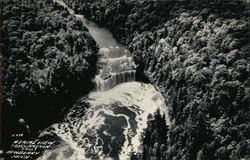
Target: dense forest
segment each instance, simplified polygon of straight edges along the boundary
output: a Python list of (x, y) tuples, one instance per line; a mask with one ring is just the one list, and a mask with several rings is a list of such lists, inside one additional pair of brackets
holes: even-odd
[(142, 139), (143, 145), (143, 155), (132, 154), (132, 159), (158, 159), (213, 160), (227, 160), (250, 159), (250, 153), (250, 79), (249, 75), (250, 71), (250, 33), (248, 4), (243, 3), (243, 1), (193, 1), (165, 1), (151, 2), (144, 0), (140, 1), (110, 0), (65, 0), (77, 13), (84, 14), (89, 19), (110, 30), (119, 41), (127, 46), (134, 56), (138, 66), (148, 77), (151, 83), (158, 87), (165, 97), (171, 120), (171, 125), (165, 130), (158, 123), (163, 124), (164, 118), (157, 118), (148, 126)]
[(5, 136), (3, 140), (7, 142), (10, 133), (27, 133), (28, 137), (35, 135), (40, 129), (44, 129), (50, 124), (61, 119), (64, 114), (71, 105), (70, 103), (76, 98), (85, 94), (91, 89), (92, 85), (91, 79), (96, 74), (96, 66), (98, 47), (90, 35), (87, 29), (80, 20), (69, 14), (67, 10), (50, 0), (21, 0), (8, 0), (6, 1), (1, 1), (1, 30), (2, 30), (0, 47), (2, 56), (1, 60), (3, 79), (4, 93), (3, 124)]

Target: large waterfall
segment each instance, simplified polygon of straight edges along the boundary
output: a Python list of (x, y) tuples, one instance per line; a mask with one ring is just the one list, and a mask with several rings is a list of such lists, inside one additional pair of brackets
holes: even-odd
[(99, 91), (106, 91), (112, 88), (118, 84), (126, 82), (130, 82), (135, 81), (136, 74), (135, 65), (133, 60), (131, 56), (124, 55), (120, 57), (111, 58), (109, 57), (111, 49), (107, 48), (101, 48), (100, 51), (101, 57), (99, 62), (101, 66), (100, 67), (99, 74), (97, 74), (94, 80), (96, 89), (94, 90)]
[[(135, 82), (135, 65), (133, 59), (125, 47), (115, 41), (111, 33), (87, 20), (81, 15), (75, 15), (73, 11), (60, 0), (55, 1), (68, 8), (70, 12), (81, 19), (88, 29), (91, 35), (100, 47), (99, 53), (101, 57), (98, 63), (99, 72), (93, 80), (97, 87), (90, 94), (79, 99), (68, 113), (62, 122), (52, 125), (45, 130), (41, 132), (40, 137), (52, 136), (59, 139), (57, 145), (50, 150), (44, 152), (38, 160), (101, 160), (105, 159), (124, 160), (130, 159), (130, 152), (140, 152), (140, 141), (143, 131), (147, 126), (147, 119), (149, 114), (153, 114), (158, 109), (163, 113), (167, 114), (166, 106), (163, 97), (152, 85), (143, 83)], [(166, 117), (167, 125), (169, 122), (168, 115)]]
[(135, 70), (127, 70), (129, 71), (124, 71), (112, 74), (111, 76), (106, 79), (101, 79), (98, 75), (97, 78), (95, 79), (96, 87), (96, 91), (106, 91), (112, 88), (118, 84), (126, 82), (130, 82), (135, 81)]

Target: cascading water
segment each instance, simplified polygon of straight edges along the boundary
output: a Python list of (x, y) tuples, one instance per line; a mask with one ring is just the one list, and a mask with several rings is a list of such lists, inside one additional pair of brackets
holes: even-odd
[[(45, 151), (42, 156), (37, 159), (40, 160), (86, 160), (90, 159), (97, 160), (109, 159), (122, 160), (128, 160), (130, 152), (140, 152), (140, 139), (144, 128), (146, 128), (148, 115), (154, 113), (158, 108), (163, 113), (167, 114), (163, 96), (151, 85), (135, 82), (135, 65), (133, 60), (126, 48), (116, 42), (111, 33), (103, 29), (98, 27), (92, 22), (87, 21), (82, 15), (74, 15), (82, 19), (94, 39), (95, 39), (100, 48), (99, 52), (101, 56), (99, 63), (100, 69), (94, 80), (96, 85), (96, 89), (88, 95), (81, 98), (68, 113), (63, 121), (53, 125), (41, 132), (40, 137), (49, 136), (56, 136), (59, 140), (57, 145), (49, 151)], [(68, 8), (71, 14), (75, 13), (69, 8), (60, 0), (54, 0), (58, 3)], [(166, 123), (169, 124), (168, 118)]]
[(120, 57), (110, 58), (108, 57), (109, 53), (112, 50), (108, 49), (110, 50), (105, 50), (105, 52), (101, 51), (100, 54), (104, 57), (100, 59), (101, 68), (99, 72), (96, 76), (94, 81), (96, 85), (96, 91), (106, 91), (112, 88), (118, 84), (126, 82), (130, 82), (135, 81), (135, 77), (136, 73), (134, 61), (133, 61), (132, 57), (128, 57), (127, 55), (124, 55)]
[(128, 71), (124, 71), (112, 74), (111, 76), (106, 79), (104, 79), (104, 80), (99, 77), (101, 76), (97, 76), (95, 80), (96, 86), (96, 91), (106, 91), (112, 88), (118, 84), (126, 82), (130, 82), (135, 81), (135, 77), (136, 71), (134, 70), (130, 70)]

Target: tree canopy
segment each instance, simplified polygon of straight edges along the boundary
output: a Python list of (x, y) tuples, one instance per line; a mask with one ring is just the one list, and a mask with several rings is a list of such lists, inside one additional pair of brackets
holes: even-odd
[(92, 85), (91, 78), (93, 78), (96, 72), (96, 65), (98, 48), (95, 42), (89, 34), (87, 29), (81, 21), (68, 13), (67, 9), (49, 0), (42, 0), (32, 1), (24, 0), (20, 1), (12, 0), (1, 1), (2, 11), (2, 20), (1, 49), (3, 69), (3, 84), (5, 93), (5, 109), (6, 107), (5, 117), (8, 124), (5, 131), (11, 134), (10, 130), (17, 132), (14, 124), (22, 117), (30, 127), (31, 133), (36, 134), (38, 130), (42, 129), (61, 118), (66, 111), (71, 105), (70, 103), (76, 98), (85, 94), (90, 90)]

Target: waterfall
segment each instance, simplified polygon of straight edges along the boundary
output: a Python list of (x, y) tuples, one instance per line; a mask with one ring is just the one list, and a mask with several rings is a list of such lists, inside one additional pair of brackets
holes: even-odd
[(95, 80), (96, 91), (106, 91), (114, 87), (118, 84), (126, 82), (130, 82), (135, 81), (135, 79), (136, 71), (134, 70), (127, 70), (129, 71), (124, 71), (117, 73), (114, 74), (109, 76), (108, 78), (103, 80), (104, 79), (101, 79), (98, 75)]
[(114, 87), (118, 84), (126, 82), (131, 82), (135, 81), (136, 74), (135, 65), (133, 58), (126, 55), (119, 57), (110, 58), (108, 57), (110, 50), (106, 48), (102, 48), (100, 51), (102, 57), (99, 61), (101, 65), (100, 73), (96, 76), (94, 81), (95, 85), (95, 91), (106, 91)]
[[(130, 159), (130, 152), (140, 153), (141, 138), (144, 131), (147, 126), (148, 115), (153, 113), (159, 108), (161, 113), (165, 113), (167, 108), (163, 97), (152, 85), (143, 83), (135, 82), (136, 72), (136, 66), (131, 55), (127, 49), (116, 41), (110, 32), (98, 27), (96, 24), (87, 20), (81, 15), (77, 15), (61, 0), (53, 0), (68, 8), (71, 14), (81, 19), (88, 29), (91, 35), (100, 47), (99, 53), (100, 57), (98, 64), (98, 73), (94, 80), (96, 90), (91, 92), (86, 96), (81, 97), (77, 103), (68, 112), (63, 121), (52, 125), (40, 133), (39, 137), (54, 136), (58, 137), (60, 140), (54, 148), (45, 151), (37, 160), (49, 160), (47, 159), (60, 160), (64, 159), (71, 160), (100, 160), (104, 159), (115, 160), (123, 160)], [(170, 123), (167, 115), (167, 123)]]

